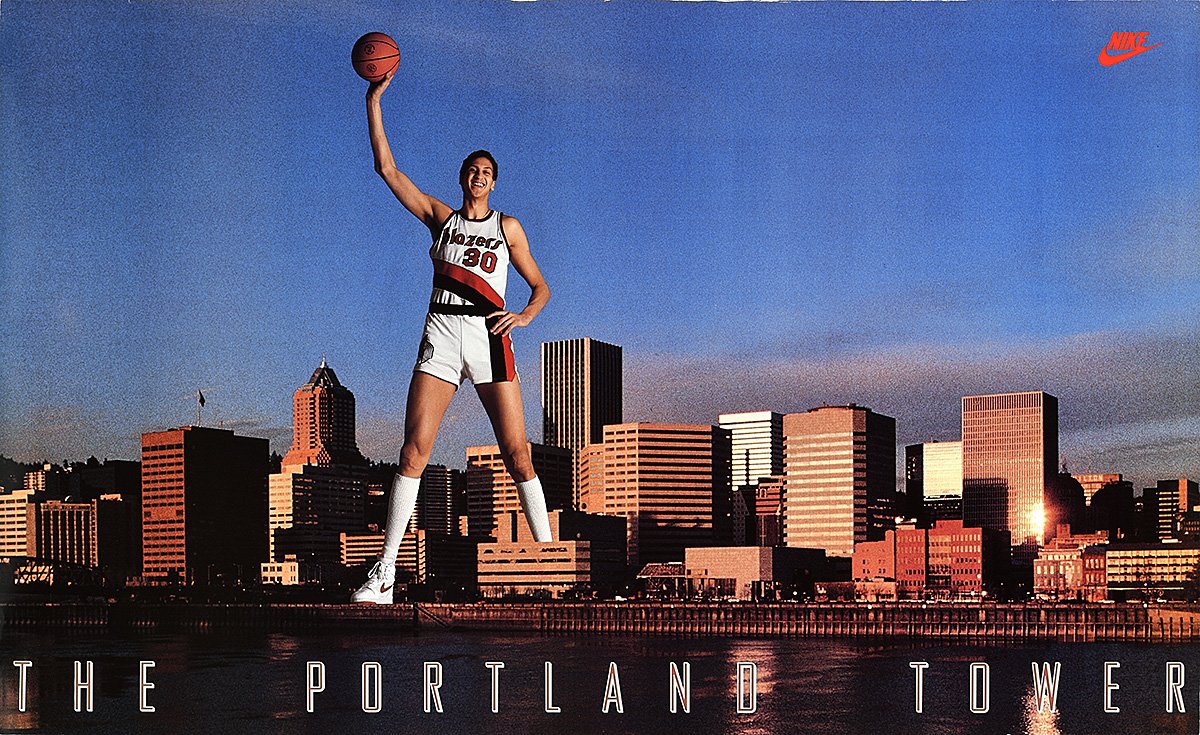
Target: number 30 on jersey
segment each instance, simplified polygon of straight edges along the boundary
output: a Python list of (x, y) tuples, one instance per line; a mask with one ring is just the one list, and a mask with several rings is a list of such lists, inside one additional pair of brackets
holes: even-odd
[(495, 269), (497, 262), (497, 258), (494, 252), (490, 251), (481, 251), (473, 247), (467, 249), (464, 254), (463, 266), (474, 267), (478, 265), (485, 273), (492, 273)]

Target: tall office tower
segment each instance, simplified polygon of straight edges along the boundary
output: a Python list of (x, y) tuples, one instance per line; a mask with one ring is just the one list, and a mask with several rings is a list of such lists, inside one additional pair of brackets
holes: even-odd
[(963, 518), (965, 526), (990, 528), (1009, 531), (1013, 546), (1029, 545), (1047, 537), (1046, 488), (1056, 478), (1058, 470), (1058, 401), (1054, 396), (1039, 391), (963, 397), (962, 402), (963, 487)]
[(0, 562), (22, 559), (27, 556), (27, 509), (30, 497), (35, 492), (26, 486), (0, 495)]
[(1157, 513), (1155, 522), (1158, 539), (1181, 539), (1180, 523), (1185, 513), (1195, 510), (1200, 503), (1200, 493), (1196, 482), (1188, 479), (1158, 480), (1153, 492), (1156, 502)]
[(88, 567), (98, 566), (97, 506), (100, 501), (77, 502), (54, 500), (47, 500), (29, 504), (27, 534), (27, 552), (30, 557)]
[(622, 348), (589, 338), (582, 338), (541, 344), (543, 440), (546, 446), (563, 447), (577, 451), (588, 444), (601, 443), (604, 425), (622, 423)]
[(896, 477), (895, 420), (854, 404), (846, 406), (816, 408), (803, 413), (785, 415), (783, 419), (785, 462), (784, 539), (787, 546), (824, 549), (829, 556), (850, 557), (857, 542), (880, 540), (895, 521), (891, 504), (895, 497)]
[[(467, 447), (466, 491), (467, 498), (468, 536), (481, 538), (493, 536), (499, 515), (506, 512), (521, 511), (515, 483), (505, 467), (498, 445)], [(531, 460), (542, 487), (547, 510), (573, 510), (573, 489), (574, 469), (571, 449), (530, 443)]]
[(754, 486), (759, 478), (783, 474), (783, 446), (782, 415), (771, 411), (724, 414), (719, 415), (719, 426), (731, 431), (731, 487), (735, 490), (748, 486)]
[(1100, 489), (1106, 485), (1113, 483), (1122, 482), (1122, 474), (1073, 474), (1072, 476), (1082, 487), (1084, 491), (1086, 504), (1090, 506), (1094, 495)]
[(423, 473), (414, 517), (418, 528), (432, 532), (451, 535), (458, 535), (457, 514), (455, 508), (457, 496), (465, 492), (465, 476), (462, 471), (439, 465), (428, 465)]
[(150, 584), (177, 582), (188, 584), (258, 580), (259, 565), (268, 559), (268, 515), (267, 480), (269, 469), (269, 442), (265, 439), (238, 436), (229, 430), (193, 426), (142, 434), (143, 566), (143, 579)]
[(65, 468), (46, 462), (41, 469), (27, 472), (24, 477), (24, 487), (31, 495), (36, 494), (36, 500), (51, 499), (66, 499), (70, 480), (69, 468)]
[(337, 465), (354, 466), (366, 464), (356, 444), (355, 400), (352, 392), (340, 384), (334, 372), (323, 359), (310, 380), (296, 391), (293, 398), (294, 412), (293, 444), (282, 463), (284, 467), (306, 465), (324, 467)]
[(942, 520), (962, 520), (962, 441), (948, 442), (933, 442), (906, 446), (906, 489), (907, 501), (911, 504), (909, 510), (915, 510), (918, 517), (930, 523)]
[(627, 517), (629, 565), (639, 569), (647, 563), (682, 561), (685, 547), (727, 543), (731, 532), (727, 521), (731, 502), (729, 484), (730, 440), (728, 430), (708, 425), (682, 425), (633, 423), (604, 426), (602, 457), (581, 468), (581, 486), (588, 488), (587, 512)]
[(142, 559), (142, 527), (141, 468), (139, 462), (107, 459), (102, 463), (92, 458), (83, 466), (75, 469), (69, 482), (71, 499), (77, 501), (96, 500), (103, 501), (97, 505), (97, 534), (99, 563), (113, 580), (140, 576)]
[(269, 510), (270, 560), (277, 561), (293, 558), (300, 561), (336, 563), (340, 561), (340, 533), (361, 533), (365, 527), (365, 504), (367, 464), (356, 445), (355, 403), (353, 393), (339, 383), (335, 374), (323, 358), (310, 380), (296, 391), (293, 398), (294, 414), (293, 444), (283, 460), (280, 472), (269, 476)]
[(603, 492), (604, 484), (604, 443), (588, 444), (579, 450), (576, 457), (575, 492), (575, 503), (578, 510), (588, 513), (602, 513), (604, 500)]

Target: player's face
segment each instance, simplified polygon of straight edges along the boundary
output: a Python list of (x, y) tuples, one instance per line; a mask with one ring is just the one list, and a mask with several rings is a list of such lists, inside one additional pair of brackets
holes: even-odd
[(484, 197), (494, 188), (494, 172), (491, 162), (485, 157), (474, 158), (469, 164), (460, 182), (464, 192), (476, 197)]

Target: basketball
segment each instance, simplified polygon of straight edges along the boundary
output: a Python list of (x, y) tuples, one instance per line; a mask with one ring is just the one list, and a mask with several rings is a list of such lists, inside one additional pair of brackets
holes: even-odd
[(379, 81), (398, 66), (399, 56), (398, 46), (392, 38), (382, 32), (372, 32), (364, 35), (355, 43), (352, 52), (352, 63), (355, 71), (363, 78), (371, 82)]

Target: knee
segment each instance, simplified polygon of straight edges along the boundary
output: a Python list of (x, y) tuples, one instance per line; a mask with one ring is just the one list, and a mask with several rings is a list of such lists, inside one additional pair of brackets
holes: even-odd
[(502, 451), (504, 462), (514, 480), (520, 482), (530, 480), (536, 475), (527, 445), (523, 445), (511, 451)]
[(402, 473), (411, 476), (419, 476), (428, 462), (431, 453), (431, 449), (414, 440), (406, 439), (400, 453), (400, 464)]

